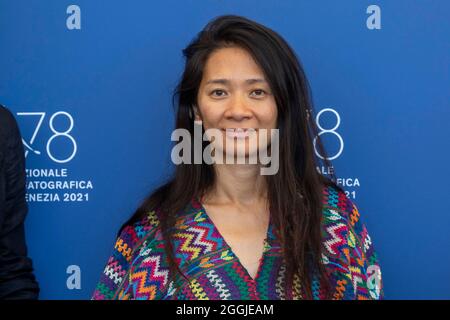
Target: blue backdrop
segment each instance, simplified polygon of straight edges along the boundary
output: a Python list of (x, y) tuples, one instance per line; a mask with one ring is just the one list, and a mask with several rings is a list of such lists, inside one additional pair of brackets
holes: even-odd
[[(132, 213), (144, 196), (170, 174), (170, 134), (173, 128), (171, 93), (183, 69), (182, 49), (209, 20), (218, 15), (229, 13), (243, 15), (262, 23), (280, 33), (298, 53), (311, 83), (316, 110), (322, 112), (317, 120), (324, 130), (323, 136), (340, 182), (361, 211), (380, 257), (387, 299), (450, 298), (450, 213), (445, 201), (449, 199), (447, 158), (450, 154), (448, 128), (450, 92), (450, 2), (444, 0), (350, 1), (249, 0), (88, 1), (0, 0), (0, 101), (13, 111), (20, 125), (26, 149), (29, 213), (26, 224), (29, 253), (33, 260), (43, 299), (89, 299), (111, 251), (118, 228)], [(319, 168), (325, 172), (331, 168)]]

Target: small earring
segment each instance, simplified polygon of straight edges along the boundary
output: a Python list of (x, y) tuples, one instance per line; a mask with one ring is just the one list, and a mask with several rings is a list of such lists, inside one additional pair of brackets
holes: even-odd
[(307, 116), (307, 120), (309, 120), (310, 116), (310, 110), (308, 109), (306, 109)]

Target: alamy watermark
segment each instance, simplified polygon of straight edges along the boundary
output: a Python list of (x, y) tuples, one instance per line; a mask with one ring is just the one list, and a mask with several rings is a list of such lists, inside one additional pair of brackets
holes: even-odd
[[(202, 121), (194, 121), (194, 134), (192, 138), (189, 130), (180, 128), (173, 131), (170, 140), (179, 142), (172, 149), (171, 156), (172, 162), (177, 165), (182, 164), (192, 164), (192, 149), (194, 153), (193, 158), (193, 164), (259, 164), (261, 165), (260, 171), (261, 175), (275, 175), (279, 169), (279, 129), (260, 129), (256, 130), (252, 128), (229, 128), (221, 130), (214, 128), (206, 129), (203, 134)], [(203, 150), (203, 141), (211, 142)]]

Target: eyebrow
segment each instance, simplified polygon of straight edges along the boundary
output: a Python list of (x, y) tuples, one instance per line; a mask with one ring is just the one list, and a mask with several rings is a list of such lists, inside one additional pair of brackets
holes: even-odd
[[(221, 79), (212, 79), (207, 81), (206, 84), (220, 84), (227, 85), (231, 82), (230, 81), (229, 79), (219, 78)], [(262, 78), (253, 78), (245, 80), (245, 83), (249, 84), (260, 83), (264, 83), (268, 82), (264, 79)]]

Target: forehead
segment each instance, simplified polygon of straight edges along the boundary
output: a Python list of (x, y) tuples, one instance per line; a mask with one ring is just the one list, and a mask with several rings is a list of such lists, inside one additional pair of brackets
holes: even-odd
[(230, 47), (228, 48), (222, 48), (215, 51), (208, 57), (203, 74), (203, 79), (207, 81), (213, 78), (227, 78), (231, 79), (264, 78), (263, 71), (255, 61), (247, 50), (237, 47)]

